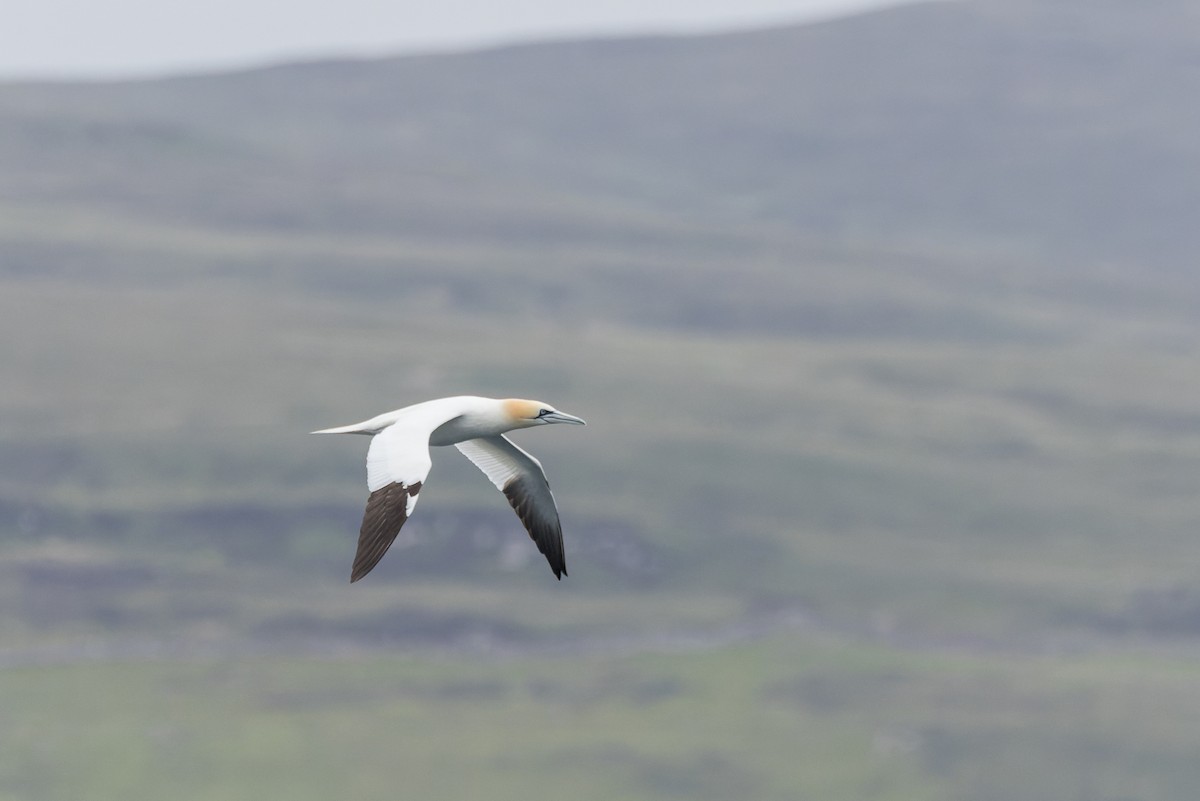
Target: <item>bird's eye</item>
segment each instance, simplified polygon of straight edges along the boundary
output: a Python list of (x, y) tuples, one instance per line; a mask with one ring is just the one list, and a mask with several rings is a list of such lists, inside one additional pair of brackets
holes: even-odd
[(540, 409), (537, 415), (537, 418), (541, 418), (551, 413), (551, 410), (543, 408), (544, 409)]

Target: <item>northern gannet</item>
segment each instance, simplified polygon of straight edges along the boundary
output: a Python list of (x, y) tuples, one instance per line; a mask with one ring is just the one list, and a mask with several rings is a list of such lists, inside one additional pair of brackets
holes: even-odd
[(559, 580), (566, 572), (561, 527), (556, 505), (540, 462), (502, 435), (507, 431), (554, 423), (586, 424), (583, 420), (536, 400), (456, 396), (423, 402), (377, 416), (361, 423), (311, 432), (372, 435), (366, 462), (369, 493), (351, 574), (352, 584), (368, 574), (384, 555), (413, 510), (431, 466), (429, 447), (453, 445), (477, 466), (506, 497)]

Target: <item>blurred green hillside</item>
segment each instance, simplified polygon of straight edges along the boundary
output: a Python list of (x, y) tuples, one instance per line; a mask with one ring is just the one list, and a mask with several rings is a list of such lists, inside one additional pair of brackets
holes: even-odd
[[(547, 791), (570, 798), (1190, 799), (1200, 676), (1200, 379), (1196, 217), (1200, 212), (1200, 27), (1183, 2), (926, 2), (820, 24), (700, 37), (561, 42), (465, 53), (305, 64), (123, 83), (0, 83), (0, 522), (0, 798), (384, 798), (527, 798)], [(556, 582), (503, 500), (459, 454), (439, 448), (419, 512), (367, 581), (346, 583), (363, 501), (365, 440), (306, 435), (420, 400), (459, 393), (542, 398), (589, 421), (589, 427), (516, 435), (546, 465), (561, 508), (570, 578)]]

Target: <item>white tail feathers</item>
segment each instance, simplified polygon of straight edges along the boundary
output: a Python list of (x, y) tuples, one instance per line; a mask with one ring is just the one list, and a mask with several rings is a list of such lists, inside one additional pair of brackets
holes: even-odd
[(372, 434), (376, 433), (376, 429), (368, 427), (368, 423), (359, 423), (350, 425), (309, 432), (315, 434), (342, 434), (346, 433), (353, 434)]
[(409, 409), (403, 409), (380, 415), (359, 423), (310, 432), (316, 434), (339, 434), (343, 433), (373, 435), (377, 434), (386, 428), (396, 423)]

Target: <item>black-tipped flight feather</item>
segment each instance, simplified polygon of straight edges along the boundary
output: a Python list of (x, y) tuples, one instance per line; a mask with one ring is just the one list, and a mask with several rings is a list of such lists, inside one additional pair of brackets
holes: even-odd
[(457, 443), (456, 447), (474, 463), (504, 494), (541, 553), (545, 555), (557, 579), (567, 574), (560, 521), (555, 501), (541, 465), (536, 459), (501, 435), (496, 437), (479, 438)]
[(357, 550), (352, 568), (351, 583), (356, 582), (372, 570), (391, 546), (409, 515), (409, 510), (415, 501), (422, 485), (419, 481), (411, 486), (395, 482), (370, 493), (360, 529)]

